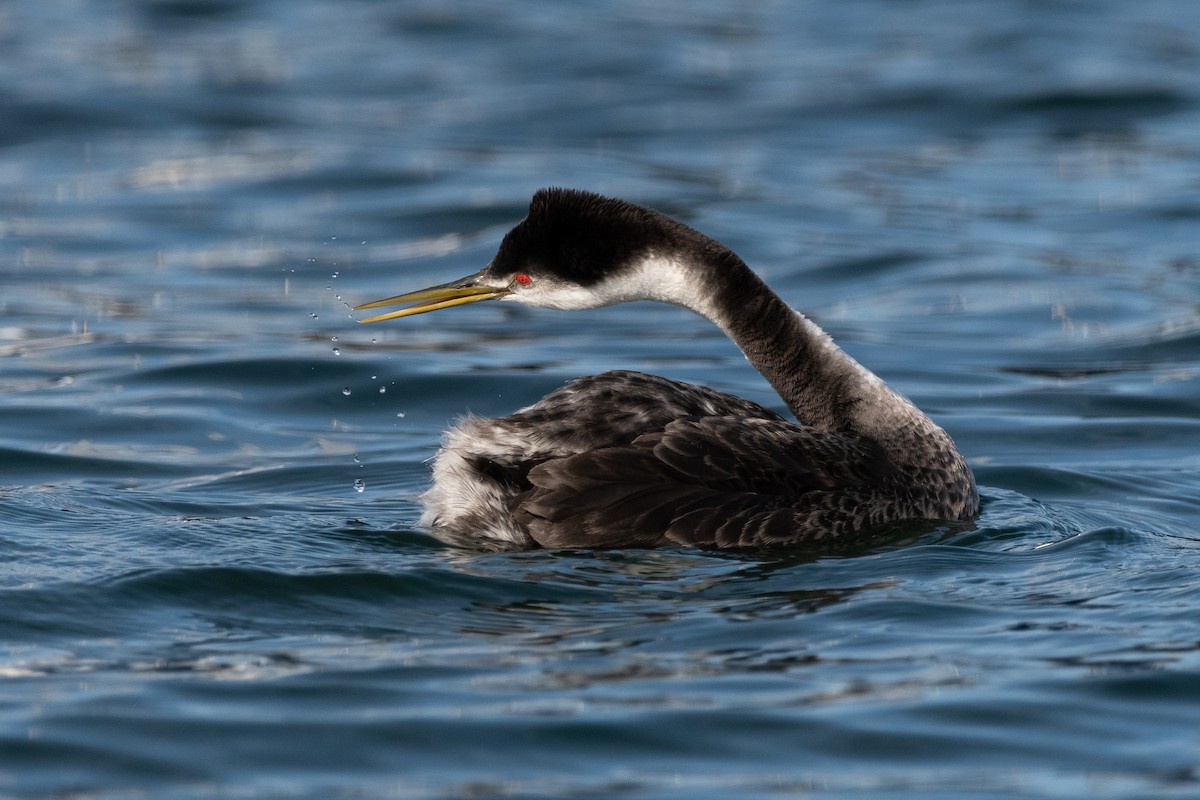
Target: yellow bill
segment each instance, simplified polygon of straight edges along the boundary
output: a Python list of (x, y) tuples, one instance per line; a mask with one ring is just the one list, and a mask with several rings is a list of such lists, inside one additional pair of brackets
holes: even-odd
[(498, 298), (510, 294), (509, 288), (498, 288), (479, 284), (478, 280), (484, 272), (482, 271), (468, 277), (447, 283), (359, 305), (354, 310), (366, 309), (413, 303), (408, 307), (362, 319), (359, 323), (368, 323), (415, 315), (460, 305)]

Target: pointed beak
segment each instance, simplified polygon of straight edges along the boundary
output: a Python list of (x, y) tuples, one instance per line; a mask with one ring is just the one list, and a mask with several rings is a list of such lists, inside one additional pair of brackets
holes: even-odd
[(499, 298), (512, 293), (508, 288), (500, 288), (484, 285), (479, 282), (487, 268), (475, 274), (447, 283), (355, 306), (354, 310), (376, 308), (411, 303), (407, 308), (381, 314), (360, 320), (360, 323), (368, 323), (415, 315), (460, 305)]

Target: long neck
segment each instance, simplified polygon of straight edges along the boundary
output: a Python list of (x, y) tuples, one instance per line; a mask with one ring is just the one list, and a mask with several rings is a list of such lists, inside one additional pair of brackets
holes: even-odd
[(695, 310), (711, 319), (737, 344), (751, 364), (766, 378), (801, 423), (820, 429), (854, 431), (885, 440), (913, 432), (914, 427), (940, 430), (908, 401), (888, 388), (883, 381), (842, 351), (821, 328), (790, 307), (730, 251), (712, 269), (713, 280), (708, 284), (716, 290)]
[[(855, 433), (872, 439), (884, 448), (895, 480), (918, 518), (967, 519), (978, 511), (978, 496), (971, 471), (948, 434), (917, 408), (839, 348), (816, 324), (791, 308), (726, 247), (686, 228), (683, 243), (672, 256), (650, 257), (641, 273), (639, 299), (656, 299), (683, 305), (711, 320), (729, 336), (786, 403), (801, 424), (821, 430)], [(635, 279), (624, 278), (623, 285), (640, 283)]]

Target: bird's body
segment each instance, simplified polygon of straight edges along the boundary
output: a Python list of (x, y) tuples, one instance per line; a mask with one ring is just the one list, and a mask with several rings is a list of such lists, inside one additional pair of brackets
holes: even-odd
[(790, 422), (758, 404), (716, 391), (637, 372), (611, 372), (578, 379), (505, 419), (464, 418), (448, 432), (435, 460), (421, 524), (447, 539), (496, 548), (694, 545), (705, 547), (789, 546), (816, 550), (863, 540), (886, 524), (908, 520), (961, 521), (977, 514), (978, 498), (971, 471), (947, 434), (919, 410), (842, 351), (819, 327), (784, 303), (732, 251), (683, 224), (643, 207), (582, 192), (552, 189), (535, 194), (528, 217), (506, 235), (495, 258), (484, 270), (464, 280), (371, 303), (367, 307), (417, 301), (418, 305), (366, 321), (401, 316), (484, 299), (514, 300), (551, 308), (587, 308), (642, 298), (684, 305), (711, 320), (731, 338), (787, 404), (798, 422)]

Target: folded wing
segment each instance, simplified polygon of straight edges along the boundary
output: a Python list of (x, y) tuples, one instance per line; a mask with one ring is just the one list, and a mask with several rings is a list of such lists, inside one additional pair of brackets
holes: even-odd
[(895, 473), (882, 447), (872, 440), (853, 434), (817, 431), (775, 419), (720, 416), (680, 418), (653, 432), (643, 434), (628, 445), (608, 447), (543, 462), (527, 473), (531, 488), (512, 499), (512, 512), (536, 542), (546, 547), (605, 547), (679, 545), (730, 547), (816, 542), (828, 538), (844, 539), (881, 523), (900, 506), (888, 501), (887, 488)]

